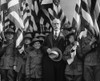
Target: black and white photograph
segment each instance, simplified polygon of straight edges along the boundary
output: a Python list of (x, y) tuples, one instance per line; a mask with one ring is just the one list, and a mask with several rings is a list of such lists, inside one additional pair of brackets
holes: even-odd
[(0, 0), (0, 81), (100, 81), (100, 27), (100, 0)]

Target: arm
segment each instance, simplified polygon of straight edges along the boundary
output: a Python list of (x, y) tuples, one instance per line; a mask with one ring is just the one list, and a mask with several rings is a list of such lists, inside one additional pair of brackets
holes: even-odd
[(47, 36), (44, 41), (43, 45), (42, 45), (41, 49), (44, 53), (45, 54), (52, 52), (51, 51), (49, 42), (48, 37), (49, 36)]
[(77, 57), (81, 59), (85, 57), (88, 53), (92, 51), (91, 45), (86, 43), (87, 44), (85, 44), (81, 42), (80, 43), (77, 48)]
[(63, 58), (65, 61), (70, 58), (71, 58), (70, 51), (71, 47), (69, 46), (68, 45), (65, 49), (64, 53), (63, 54)]
[(0, 52), (0, 58), (4, 55), (6, 48), (0, 48), (1, 49)]

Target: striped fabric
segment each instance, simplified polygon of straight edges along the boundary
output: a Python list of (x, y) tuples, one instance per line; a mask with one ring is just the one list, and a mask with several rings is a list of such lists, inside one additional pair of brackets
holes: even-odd
[(72, 22), (72, 26), (74, 26), (78, 31), (79, 29), (81, 20), (80, 19), (80, 11), (81, 1), (79, 0), (78, 1), (76, 4), (74, 14)]
[(44, 14), (41, 8), (41, 6), (40, 2), (41, 4), (40, 0), (32, 0), (31, 13), (32, 16), (31, 19), (30, 25), (33, 25), (33, 29), (36, 33), (36, 31), (39, 33), (43, 33), (49, 31), (50, 31), (51, 26), (50, 21), (46, 15), (45, 16), (45, 12)]
[(19, 4), (19, 0), (9, 0), (8, 4), (9, 14), (8, 16), (11, 21), (14, 22), (14, 23), (16, 26), (17, 27), (20, 29), (23, 29), (24, 27), (23, 21), (20, 14), (20, 9), (19, 11), (20, 7)]
[(97, 34), (94, 36), (98, 37), (100, 30), (100, 15), (99, 17), (100, 13), (100, 5), (98, 1), (99, 0), (89, 0), (88, 2), (91, 14), (93, 21), (95, 30), (95, 34)]
[(20, 12), (19, 14), (20, 10), (19, 0), (8, 0), (8, 8), (9, 12), (8, 17), (15, 25), (17, 29), (17, 33), (19, 30), (19, 28), (21, 32), (20, 33), (17, 37), (16, 42), (16, 47), (18, 47), (22, 41), (23, 39), (23, 32), (24, 26), (23, 21), (21, 17), (21, 16)]
[(53, 3), (53, 7), (54, 15), (55, 16), (61, 20), (62, 26), (66, 21), (66, 17), (60, 5), (60, 3), (56, 4), (57, 3)]
[(7, 29), (9, 26), (11, 22), (8, 17), (8, 12), (5, 12), (4, 15), (4, 22), (3, 20), (4, 24), (4, 32), (6, 28)]
[(6, 10), (7, 8), (7, 1), (5, 0), (0, 0), (1, 10), (2, 12), (2, 10)]
[(96, 26), (97, 32), (100, 32), (100, 5), (98, 1), (96, 0), (96, 3), (94, 9), (95, 23), (99, 26)]
[(86, 28), (94, 35), (96, 34), (95, 28), (94, 25), (93, 20), (91, 16), (88, 4), (87, 0), (81, 0), (81, 25)]
[[(4, 26), (3, 29), (4, 33), (8, 28), (11, 28), (13, 26), (14, 27), (14, 23), (8, 18), (8, 13), (6, 9), (4, 13), (3, 16), (4, 14), (3, 26)], [(15, 29), (15, 28), (12, 29), (16, 30)]]
[(52, 1), (54, 0), (49, 0), (45, 1), (47, 0), (42, 0), (42, 3), (41, 4), (43, 7), (44, 12), (49, 19), (51, 20), (55, 18), (55, 17), (60, 19), (63, 26), (64, 23), (66, 23), (66, 16), (65, 16), (63, 11), (60, 5), (60, 2), (56, 0)]
[(39, 6), (39, 0), (32, 0), (31, 11), (31, 15), (30, 26), (33, 27), (33, 31), (38, 31), (38, 29), (39, 25), (36, 23), (40, 22), (38, 21), (39, 19), (38, 18)]
[(2, 32), (0, 35), (3, 40), (4, 41), (5, 41), (4, 30), (3, 29), (5, 29), (5, 21), (4, 23), (5, 19), (5, 14), (7, 11), (7, 1), (5, 0), (0, 0), (0, 16), (1, 16), (0, 20), (2, 24), (2, 27), (0, 29), (2, 29)]
[(21, 4), (21, 13), (24, 24), (25, 28), (24, 29), (25, 32), (33, 32), (33, 30), (34, 29), (30, 28), (31, 27), (30, 24), (31, 15), (31, 11), (29, 10), (31, 10), (27, 1), (23, 1)]
[(82, 6), (81, 10), (82, 16), (84, 20), (92, 26), (93, 26), (93, 21), (91, 17), (89, 9), (87, 0), (81, 0), (81, 8)]
[(0, 12), (1, 18), (0, 18), (3, 23), (4, 17), (4, 13), (7, 9), (7, 1), (5, 0), (0, 0)]

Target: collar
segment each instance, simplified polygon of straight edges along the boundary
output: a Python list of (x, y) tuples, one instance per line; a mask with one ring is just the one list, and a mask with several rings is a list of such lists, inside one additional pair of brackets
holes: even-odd
[(57, 31), (54, 31), (54, 34), (55, 36), (55, 32), (57, 32), (57, 37), (59, 35), (60, 31), (61, 30)]

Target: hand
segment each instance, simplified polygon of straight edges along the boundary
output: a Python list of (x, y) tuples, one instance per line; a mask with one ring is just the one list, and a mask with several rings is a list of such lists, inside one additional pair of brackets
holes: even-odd
[(16, 70), (16, 66), (13, 66), (13, 69)]
[(48, 55), (49, 54), (53, 51), (49, 48), (47, 50)]
[(96, 48), (97, 46), (96, 42), (95, 44), (94, 42), (91, 46), (92, 48)]
[(96, 42), (96, 40), (93, 36), (92, 39), (90, 43), (89, 44), (91, 45)]
[(24, 50), (24, 46), (19, 49), (18, 50), (21, 55)]
[(9, 46), (7, 44), (3, 44), (2, 47), (3, 48)]

